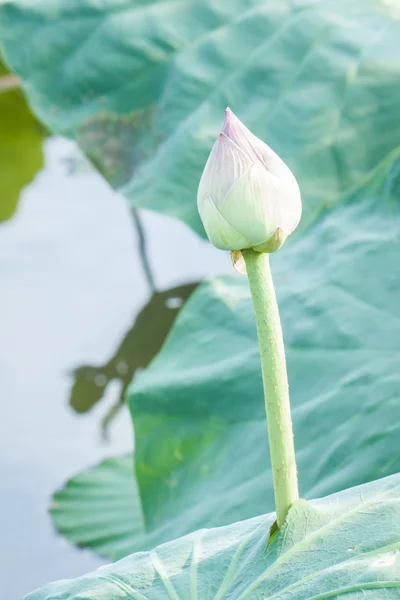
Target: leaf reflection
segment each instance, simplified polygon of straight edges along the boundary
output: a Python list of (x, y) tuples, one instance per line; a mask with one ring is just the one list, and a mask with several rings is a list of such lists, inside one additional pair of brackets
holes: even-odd
[(138, 314), (132, 326), (126, 334), (115, 353), (107, 363), (99, 366), (85, 365), (79, 367), (73, 371), (74, 381), (70, 396), (70, 405), (77, 413), (84, 413), (88, 411), (98, 402), (102, 399), (109, 383), (116, 380), (121, 382), (121, 390), (117, 401), (103, 419), (102, 425), (103, 433), (106, 435), (110, 423), (124, 403), (126, 390), (132, 379), (142, 369), (147, 366), (160, 349), (180, 308), (197, 286), (198, 282), (178, 286), (164, 291), (155, 291), (150, 300)]

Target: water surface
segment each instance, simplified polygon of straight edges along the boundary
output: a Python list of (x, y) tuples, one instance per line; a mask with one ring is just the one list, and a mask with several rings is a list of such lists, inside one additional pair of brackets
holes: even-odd
[[(23, 189), (16, 212), (11, 219), (0, 224), (0, 395), (1, 399), (0, 430), (0, 598), (17, 600), (25, 593), (53, 579), (75, 577), (105, 562), (93, 553), (76, 549), (54, 531), (47, 511), (52, 492), (69, 477), (105, 457), (131, 451), (133, 443), (130, 420), (126, 406), (109, 423), (107, 442), (102, 434), (102, 424), (117, 403), (127, 371), (148, 363), (152, 347), (138, 353), (132, 330), (135, 318), (152, 297), (150, 276), (145, 274), (138, 249), (139, 241), (129, 206), (85, 162), (72, 142), (59, 138), (48, 138), (44, 143), (44, 166), (29, 185)], [(229, 257), (199, 238), (182, 223), (150, 213), (141, 214), (148, 250), (148, 260), (154, 287), (161, 291), (200, 280), (207, 275), (231, 271)], [(167, 293), (156, 298), (152, 309), (142, 316), (141, 336), (148, 318), (150, 327), (156, 313), (163, 328), (168, 310), (176, 311), (181, 301), (178, 295)], [(111, 364), (120, 378), (104, 368)]]

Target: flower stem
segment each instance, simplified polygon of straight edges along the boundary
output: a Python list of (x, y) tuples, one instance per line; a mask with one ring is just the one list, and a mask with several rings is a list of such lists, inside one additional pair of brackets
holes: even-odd
[(277, 520), (278, 528), (282, 525), (291, 506), (299, 498), (289, 395), (289, 390), (283, 339), (278, 307), (269, 262), (269, 254), (256, 252), (250, 249), (242, 251), (246, 265), (250, 288), (254, 307), (260, 352), (263, 384), (266, 410)]

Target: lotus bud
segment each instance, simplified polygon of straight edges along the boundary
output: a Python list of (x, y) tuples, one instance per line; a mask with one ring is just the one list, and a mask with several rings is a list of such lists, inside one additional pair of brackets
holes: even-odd
[(272, 252), (280, 248), (289, 234), (293, 232), (300, 220), (302, 207), (300, 192), (296, 179), (288, 167), (271, 148), (251, 133), (237, 117), (227, 107), (222, 130), (213, 147), (203, 172), (198, 189), (198, 210), (209, 240), (219, 249), (232, 251), (232, 257), (240, 271), (242, 269), (238, 262), (241, 256), (240, 250), (251, 248), (261, 252)]

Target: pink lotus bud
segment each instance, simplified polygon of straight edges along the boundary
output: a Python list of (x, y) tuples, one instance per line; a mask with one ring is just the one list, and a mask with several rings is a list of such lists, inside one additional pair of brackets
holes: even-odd
[(251, 133), (235, 115), (227, 108), (221, 133), (214, 145), (203, 172), (198, 189), (198, 210), (209, 239), (217, 248), (234, 251), (250, 248), (261, 251), (271, 252), (279, 248), (283, 243), (288, 235), (294, 231), (300, 219), (302, 210), (300, 193), (296, 179), (288, 167), (271, 148)]

